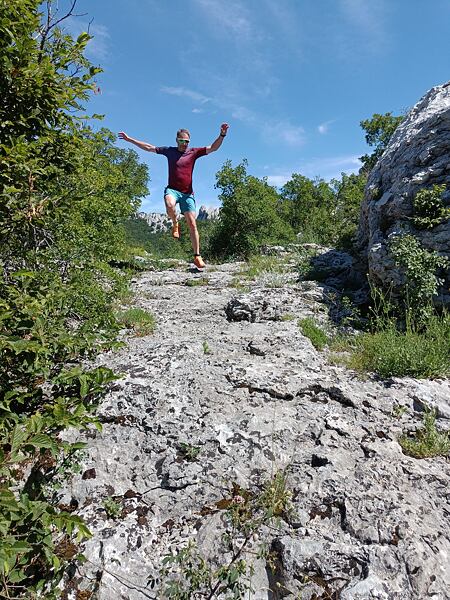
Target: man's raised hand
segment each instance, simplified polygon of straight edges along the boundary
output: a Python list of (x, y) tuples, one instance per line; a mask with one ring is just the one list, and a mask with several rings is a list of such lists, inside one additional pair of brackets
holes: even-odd
[(225, 123), (223, 123), (221, 124), (220, 133), (222, 135), (226, 135), (229, 128), (229, 124)]
[(118, 135), (119, 139), (121, 139), (125, 141), (129, 141), (129, 138), (125, 132), (119, 132)]

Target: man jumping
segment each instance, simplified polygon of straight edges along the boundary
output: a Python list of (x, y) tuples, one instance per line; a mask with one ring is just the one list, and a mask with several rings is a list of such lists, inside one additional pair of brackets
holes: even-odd
[(131, 138), (124, 132), (119, 132), (119, 138), (131, 143), (144, 150), (167, 156), (169, 173), (168, 184), (164, 192), (164, 197), (167, 214), (172, 221), (172, 236), (179, 240), (180, 234), (176, 211), (176, 204), (179, 204), (180, 210), (184, 216), (190, 232), (190, 237), (194, 254), (194, 264), (199, 268), (204, 268), (205, 264), (200, 254), (199, 236), (196, 223), (195, 201), (192, 183), (192, 176), (195, 162), (198, 158), (211, 153), (219, 149), (230, 125), (223, 123), (220, 129), (220, 134), (210, 146), (195, 148), (188, 148), (190, 140), (190, 132), (186, 129), (178, 129), (176, 137), (177, 147), (159, 147)]

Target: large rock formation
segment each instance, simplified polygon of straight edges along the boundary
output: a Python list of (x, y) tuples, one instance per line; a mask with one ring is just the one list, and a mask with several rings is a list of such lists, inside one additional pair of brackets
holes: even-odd
[(152, 232), (152, 233), (165, 232), (170, 230), (172, 223), (168, 216), (162, 213), (152, 213), (138, 212), (137, 216), (147, 222)]
[[(166, 214), (153, 212), (151, 213), (139, 212), (136, 216), (146, 221), (153, 233), (169, 231), (172, 225), (171, 221)], [(219, 208), (209, 207), (202, 205), (199, 209), (197, 215), (197, 221), (206, 221), (217, 220), (219, 217)], [(179, 218), (183, 218), (181, 214)]]
[[(384, 285), (401, 284), (401, 274), (394, 264), (388, 248), (389, 237), (402, 232), (414, 234), (426, 249), (433, 250), (445, 256), (450, 257), (450, 224), (449, 219), (430, 229), (419, 230), (413, 224), (413, 198), (421, 188), (430, 188), (436, 184), (446, 184), (447, 188), (443, 196), (444, 203), (450, 204), (450, 82), (433, 88), (415, 105), (397, 129), (384, 153), (370, 174), (363, 203), (358, 234), (358, 247), (367, 263), (369, 274), (373, 280)], [(449, 283), (447, 278), (442, 295), (445, 304), (450, 304)]]

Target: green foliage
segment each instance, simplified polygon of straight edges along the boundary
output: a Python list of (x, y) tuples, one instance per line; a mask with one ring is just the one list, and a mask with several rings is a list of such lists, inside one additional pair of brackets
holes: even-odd
[(332, 180), (330, 184), (319, 178), (312, 180), (302, 175), (293, 174), (291, 180), (286, 183), (281, 190), (282, 201), (280, 207), (280, 213), (289, 224), (293, 230), (300, 233), (304, 242), (310, 242), (322, 244), (332, 244), (339, 247), (351, 247), (354, 235), (358, 224), (360, 207), (364, 196), (364, 189), (367, 179), (365, 173), (348, 175), (342, 172), (341, 178)]
[[(172, 238), (170, 232), (153, 232), (147, 223), (142, 219), (138, 217), (133, 217), (123, 222), (125, 230), (126, 243), (129, 245), (136, 245), (144, 249), (157, 259), (170, 258), (186, 260), (192, 259), (192, 248), (190, 237), (189, 230), (184, 219), (179, 219), (180, 233), (180, 239), (176, 240)], [(197, 227), (200, 238), (202, 254), (206, 256), (210, 255), (210, 238), (216, 227), (216, 223), (209, 221), (197, 221)]]
[(375, 147), (373, 154), (365, 155), (359, 158), (363, 164), (363, 170), (369, 172), (374, 166), (383, 153), (387, 146), (396, 129), (403, 120), (404, 116), (392, 116), (391, 111), (382, 115), (377, 113), (373, 114), (372, 118), (360, 122), (361, 126), (366, 133), (365, 137), (367, 145)]
[(114, 347), (118, 325), (114, 316), (115, 298), (125, 293), (125, 276), (107, 265), (125, 252), (121, 222), (136, 210), (138, 198), (146, 192), (147, 169), (138, 164), (134, 153), (114, 148), (114, 135), (105, 130), (94, 132), (85, 125), (82, 112), (98, 70), (82, 54), (91, 36), (83, 32), (75, 41), (58, 26), (68, 15), (60, 15), (56, 3), (33, 0), (13, 0), (0, 3), (0, 95), (0, 231), (2, 239), (0, 258), (0, 577), (6, 597), (55, 597), (55, 587), (67, 561), (77, 556), (76, 543), (90, 534), (79, 516), (55, 508), (55, 480), (68, 471), (69, 457), (83, 445), (64, 443), (58, 434), (67, 427), (101, 427), (93, 413), (107, 385), (117, 377), (108, 369), (76, 366), (80, 359), (87, 359), (100, 350)]
[(209, 563), (202, 555), (194, 542), (190, 541), (186, 547), (164, 557), (161, 573), (163, 580), (163, 597), (173, 600), (187, 600), (205, 598), (211, 600), (221, 597), (238, 600), (242, 599), (253, 592), (251, 581), (254, 570), (251, 558), (267, 557), (267, 550), (262, 537), (264, 527), (273, 527), (282, 519), (286, 519), (292, 512), (292, 494), (287, 487), (287, 480), (285, 471), (278, 471), (256, 491), (247, 490), (234, 483), (229, 496), (218, 501), (210, 512), (223, 511), (223, 523), (225, 529), (222, 534), (222, 543), (218, 540), (220, 554), (216, 559), (219, 565)]
[(278, 213), (279, 196), (274, 188), (268, 184), (266, 180), (257, 178), (247, 174), (247, 161), (245, 160), (236, 167), (232, 167), (231, 162), (227, 161), (216, 176), (216, 187), (221, 190), (219, 197), (222, 203), (220, 218), (211, 234), (210, 245), (210, 252), (219, 257), (239, 257), (246, 258), (258, 252), (261, 245), (286, 241), (291, 241), (293, 237), (292, 229), (284, 222)]
[(119, 502), (115, 501), (113, 497), (109, 496), (103, 502), (103, 507), (108, 518), (113, 519), (118, 519), (122, 512), (122, 506)]
[(332, 216), (335, 206), (335, 197), (331, 186), (322, 179), (311, 180), (302, 175), (294, 173), (289, 181), (281, 189), (282, 202), (281, 209), (283, 216), (295, 232), (301, 232), (303, 242), (327, 243), (332, 241), (334, 233), (334, 225)]
[(407, 376), (419, 378), (434, 378), (447, 376), (450, 372), (450, 316), (445, 313), (441, 316), (432, 315), (418, 330), (408, 323), (405, 331), (399, 331), (396, 320), (391, 318), (382, 325), (378, 324), (379, 329), (371, 333), (364, 333), (351, 340), (352, 355), (349, 362), (349, 366), (358, 370), (371, 371), (378, 373), (382, 378)]
[(448, 267), (449, 262), (447, 258), (439, 255), (436, 251), (429, 251), (422, 247), (418, 239), (411, 235), (400, 235), (392, 238), (390, 245), (390, 250), (397, 265), (403, 268), (405, 277), (405, 283), (402, 292), (407, 311), (407, 318), (420, 325), (428, 320), (433, 313), (432, 300), (443, 281), (435, 275), (436, 271)]
[(191, 462), (196, 461), (200, 452), (200, 447), (191, 445), (187, 443), (181, 442), (178, 446), (178, 452), (180, 457), (184, 460)]
[(417, 192), (413, 200), (414, 215), (412, 220), (415, 226), (419, 229), (430, 229), (448, 219), (450, 215), (450, 208), (445, 207), (442, 196), (446, 189), (446, 184), (441, 185), (435, 185), (430, 189), (422, 189)]
[(364, 198), (364, 192), (367, 181), (367, 175), (363, 172), (356, 174), (351, 174), (341, 173), (341, 179), (335, 179), (331, 181), (332, 188), (335, 194), (335, 207), (331, 218), (334, 228), (332, 241), (335, 246), (344, 248), (351, 251), (353, 247), (354, 237), (356, 233), (359, 221), (361, 205)]
[(295, 320), (295, 315), (288, 313), (281, 315), (280, 320), (283, 321), (290, 321)]
[(308, 317), (303, 319), (299, 320), (298, 324), (303, 335), (305, 335), (311, 342), (316, 349), (320, 351), (327, 345), (328, 341), (328, 337), (324, 331), (319, 327), (316, 324), (313, 318)]
[(416, 432), (413, 436), (407, 435), (403, 435), (398, 439), (404, 453), (415, 458), (428, 458), (438, 456), (448, 457), (450, 454), (450, 436), (449, 432), (439, 432), (436, 427), (436, 415), (435, 411), (426, 411), (423, 420), (423, 427)]
[(206, 286), (209, 284), (209, 279), (206, 277), (201, 277), (197, 278), (187, 279), (184, 284), (189, 287), (193, 287)]
[(133, 329), (137, 337), (141, 337), (149, 335), (154, 332), (156, 325), (154, 316), (150, 313), (138, 307), (133, 307), (118, 313), (118, 320), (120, 324), (129, 329)]
[(212, 352), (210, 348), (208, 343), (205, 341), (203, 341), (202, 346), (202, 347), (204, 354), (211, 354)]
[(288, 267), (286, 259), (281, 258), (274, 256), (268, 256), (259, 254), (251, 255), (239, 271), (239, 275), (246, 278), (255, 280), (268, 273), (275, 274), (281, 274), (285, 273)]

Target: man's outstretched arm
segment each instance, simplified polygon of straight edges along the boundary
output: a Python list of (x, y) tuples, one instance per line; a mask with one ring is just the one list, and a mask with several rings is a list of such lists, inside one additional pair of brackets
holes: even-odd
[(130, 137), (124, 132), (119, 132), (118, 135), (119, 138), (131, 143), (144, 150), (147, 151), (156, 153), (156, 146), (153, 145), (146, 142), (140, 141)]
[(218, 137), (216, 139), (211, 145), (206, 147), (206, 154), (209, 154), (219, 149), (222, 144), (224, 138), (227, 134), (227, 133), (229, 126), (226, 122), (221, 125), (220, 133)]

